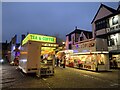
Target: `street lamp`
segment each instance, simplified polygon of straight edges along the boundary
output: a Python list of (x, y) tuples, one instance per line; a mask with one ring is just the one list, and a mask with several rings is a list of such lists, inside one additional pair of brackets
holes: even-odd
[(65, 42), (62, 42), (63, 45), (65, 45)]
[(62, 42), (63, 45), (62, 46), (63, 51), (65, 48), (65, 42)]

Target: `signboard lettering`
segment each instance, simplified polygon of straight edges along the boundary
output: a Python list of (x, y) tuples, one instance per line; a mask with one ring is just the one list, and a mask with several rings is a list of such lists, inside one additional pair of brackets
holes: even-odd
[(28, 34), (24, 40), (22, 41), (22, 45), (28, 42), (29, 40), (34, 41), (43, 42), (56, 43), (56, 38), (54, 37), (41, 35), (33, 34)]

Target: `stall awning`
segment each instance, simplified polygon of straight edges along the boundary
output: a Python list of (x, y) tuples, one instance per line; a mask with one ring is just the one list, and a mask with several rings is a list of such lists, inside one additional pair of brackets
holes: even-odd
[(120, 54), (120, 50), (112, 50), (108, 53), (113, 54)]

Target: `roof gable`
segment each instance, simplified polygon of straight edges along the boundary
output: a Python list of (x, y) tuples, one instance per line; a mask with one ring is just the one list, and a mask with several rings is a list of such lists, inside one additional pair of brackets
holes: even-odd
[(98, 19), (102, 18), (111, 14), (115, 12), (116, 12), (116, 10), (107, 6), (103, 4), (101, 4), (96, 14), (91, 23), (92, 23)]
[(117, 9), (117, 11), (120, 11), (120, 4)]
[(83, 31), (83, 32), (92, 33), (91, 31), (82, 30), (83, 29), (78, 29), (76, 28), (75, 30), (66, 35), (67, 36), (72, 34), (77, 33), (79, 34)]

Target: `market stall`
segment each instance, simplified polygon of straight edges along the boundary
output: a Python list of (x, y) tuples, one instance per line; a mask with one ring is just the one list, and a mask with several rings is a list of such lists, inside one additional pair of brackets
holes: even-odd
[(54, 65), (55, 57), (54, 59), (55, 50), (58, 45), (56, 43), (56, 38), (51, 36), (47, 36), (35, 34), (28, 34), (24, 40), (22, 41), (22, 45), (20, 51), (20, 57), (19, 64), (19, 68), (22, 69), (23, 72), (28, 73), (35, 73), (38, 75), (36, 76), (47, 75), (53, 75), (54, 73)]
[(65, 54), (66, 63), (65, 61), (66, 66), (73, 67), (73, 64), (70, 59), (71, 59), (70, 55), (71, 56), (72, 53), (73, 55), (73, 50), (63, 50), (58, 52), (57, 53), (56, 55), (59, 59), (60, 61), (61, 59)]
[(109, 63), (112, 63), (111, 67), (116, 68), (120, 68), (120, 54), (114, 54), (116, 55), (112, 55), (111, 62)]
[(97, 71), (104, 71), (109, 70), (109, 59), (108, 52), (102, 52), (96, 51), (98, 52), (89, 52), (79, 53), (75, 53), (72, 55), (71, 56), (72, 59), (74, 63), (74, 67), (78, 67), (78, 68), (90, 70)]

